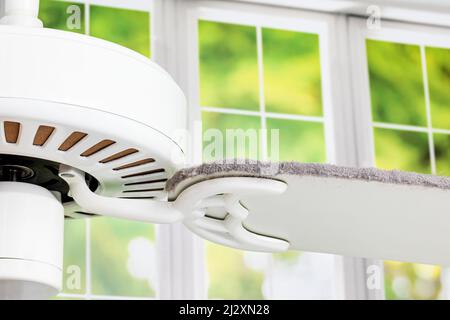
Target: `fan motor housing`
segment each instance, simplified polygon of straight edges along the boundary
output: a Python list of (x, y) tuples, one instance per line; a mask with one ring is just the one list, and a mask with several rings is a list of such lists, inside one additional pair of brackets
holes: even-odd
[[(137, 199), (152, 199), (158, 204), (167, 201), (166, 182), (184, 163), (184, 151), (175, 139), (186, 126), (186, 101), (183, 93), (168, 73), (147, 58), (127, 48), (102, 40), (75, 33), (42, 28), (36, 16), (38, 1), (33, 0), (7, 1), (8, 15), (0, 19), (0, 122), (0, 298), (48, 298), (62, 289), (63, 230), (64, 217), (88, 217), (96, 212), (86, 212), (73, 201), (68, 185), (58, 175), (59, 168), (65, 166), (81, 171), (89, 190), (108, 200), (112, 198)], [(126, 211), (132, 212), (134, 201)], [(31, 8), (30, 12), (20, 8)]]
[[(46, 160), (80, 169), (98, 181), (97, 193), (107, 196), (123, 198), (166, 198), (165, 181), (183, 165), (184, 153), (182, 147), (176, 143), (174, 137), (185, 128), (186, 104), (184, 94), (170, 76), (161, 68), (145, 57), (133, 51), (106, 41), (74, 33), (42, 28), (30, 28), (15, 26), (0, 26), (0, 44), (5, 50), (0, 50), (0, 155), (13, 155)], [(67, 211), (80, 211), (75, 207), (66, 205)]]
[[(144, 56), (121, 46), (99, 39), (75, 33), (43, 28), (30, 28), (14, 26), (0, 26), (0, 43), (3, 48), (0, 52), (0, 97), (9, 98), (28, 99), (53, 102), (98, 110), (128, 118), (142, 123), (169, 137), (177, 130), (185, 126), (186, 112), (186, 104), (184, 94), (167, 72)], [(58, 107), (54, 112), (64, 112), (63, 107)], [(106, 125), (98, 118), (98, 127)], [(80, 123), (85, 119), (79, 118)]]

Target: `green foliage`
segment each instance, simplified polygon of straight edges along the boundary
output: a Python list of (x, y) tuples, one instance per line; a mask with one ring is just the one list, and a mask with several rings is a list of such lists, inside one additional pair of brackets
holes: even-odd
[[(85, 33), (85, 28), (84, 17), (85, 5), (80, 3), (72, 2), (65, 2), (54, 0), (40, 0), (39, 17), (43, 22), (45, 28), (51, 28), (79, 33)], [(70, 10), (73, 5), (79, 8), (80, 16), (79, 15), (80, 23), (80, 29), (69, 27), (68, 18), (69, 20), (74, 11)]]
[(92, 268), (92, 291), (94, 294), (105, 295), (140, 296), (155, 296), (154, 288), (150, 285), (146, 279), (138, 279), (133, 277), (129, 272), (127, 266), (130, 257), (129, 246), (131, 240), (138, 238), (142, 238), (146, 239), (152, 243), (154, 242), (154, 226), (149, 224), (118, 219), (100, 217), (91, 220), (91, 250), (92, 254), (91, 258)]
[(224, 247), (208, 242), (206, 247), (209, 284), (208, 296), (212, 299), (263, 299), (261, 288), (263, 282), (264, 276), (262, 272), (255, 271), (250, 269), (244, 264), (243, 251)]
[(199, 29), (200, 89), (200, 102), (202, 106), (206, 106), (241, 109), (255, 110), (259, 109), (258, 70), (256, 40), (256, 29), (253, 27), (231, 24), (205, 21), (200, 20), (198, 25)]
[(450, 129), (450, 49), (434, 48), (426, 47), (426, 59), (428, 74), (430, 98), (431, 116), (433, 128)]
[(272, 112), (318, 116), (322, 116), (322, 102), (319, 44), (319, 36), (316, 34), (312, 34), (274, 29), (265, 29), (262, 30), (263, 42), (264, 86), (266, 110)]
[(450, 176), (450, 136), (446, 134), (434, 134), (433, 138), (435, 146), (434, 149), (435, 153), (436, 169), (436, 173), (439, 175), (443, 175)]
[(267, 121), (267, 127), (269, 136), (268, 141), (270, 157), (273, 158), (271, 139), (270, 140), (271, 130), (278, 129), (280, 145), (279, 146), (280, 156), (279, 160), (286, 161), (315, 162), (326, 162), (326, 155), (324, 135), (324, 129), (321, 123), (308, 122), (292, 120), (278, 119), (269, 119)]
[(374, 128), (376, 163), (377, 167), (385, 169), (397, 169), (406, 171), (410, 171), (422, 173), (431, 173), (428, 141), (428, 137), (427, 133), (419, 132), (414, 132)]
[(386, 299), (390, 300), (411, 299), (438, 299), (442, 287), (440, 280), (441, 274), (441, 270), (440, 266), (427, 265), (423, 264), (417, 264), (402, 262), (386, 261), (384, 265), (385, 289)]
[[(223, 146), (222, 155), (226, 155), (227, 144), (230, 146), (234, 145), (235, 158), (252, 158), (254, 159), (261, 158), (260, 142), (259, 131), (261, 124), (260, 118), (255, 116), (247, 116), (227, 114), (211, 112), (202, 112), (203, 132), (206, 133), (215, 133), (210, 130), (215, 129), (219, 131), (224, 139), (223, 143), (218, 144)], [(245, 144), (243, 148), (238, 148), (238, 139), (227, 139), (227, 129), (242, 129), (244, 133), (250, 133), (246, 131), (250, 129), (257, 137), (257, 141), (251, 141), (250, 137), (245, 135)], [(216, 154), (210, 154), (207, 146), (216, 141), (213, 140), (204, 142), (203, 148), (205, 152), (203, 161), (219, 160), (225, 157), (220, 157)], [(251, 143), (255, 144), (257, 151), (257, 155), (251, 156)], [(206, 135), (204, 138), (208, 138)]]
[(150, 16), (148, 12), (122, 9), (91, 5), (90, 8), (90, 34), (95, 37), (101, 38), (121, 45), (127, 47), (144, 55), (150, 58)]
[(367, 40), (366, 44), (369, 69), (371, 99), (373, 120), (379, 122), (425, 126), (427, 125), (425, 101), (420, 52), (419, 46), (372, 40)]
[[(86, 287), (86, 231), (85, 220), (80, 220), (66, 219), (64, 225), (64, 248), (63, 271), (63, 293), (81, 294), (85, 293)], [(79, 279), (72, 278), (80, 276)], [(75, 287), (80, 283), (80, 287)], [(78, 270), (82, 273), (77, 274)]]

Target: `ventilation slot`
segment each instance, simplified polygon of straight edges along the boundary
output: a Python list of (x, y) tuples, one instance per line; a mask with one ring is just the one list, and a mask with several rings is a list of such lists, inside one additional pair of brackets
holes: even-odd
[(127, 156), (138, 152), (138, 150), (133, 148), (132, 148), (125, 150), (115, 154), (100, 161), (99, 162), (104, 164), (105, 163), (106, 163), (117, 160), (123, 158)]
[(21, 125), (21, 124), (17, 122), (5, 121), (4, 124), (4, 128), (5, 138), (7, 143), (17, 143), (19, 136)]
[(123, 165), (112, 170), (117, 171), (122, 170), (139, 166), (154, 162), (155, 160), (152, 158), (148, 158), (146, 159), (140, 160), (135, 162)]
[(122, 192), (124, 193), (130, 193), (147, 192), (153, 192), (162, 191), (165, 189), (163, 188), (156, 188), (152, 189), (148, 189), (134, 190), (126, 190)]
[(146, 181), (139, 182), (127, 183), (123, 185), (125, 186), (130, 186), (146, 184), (158, 183), (165, 182), (168, 180), (166, 179), (160, 179), (156, 180)]
[(99, 215), (80, 211), (76, 211), (73, 213), (77, 214), (91, 217), (95, 217)]
[(58, 150), (63, 151), (67, 151), (77, 144), (79, 142), (85, 137), (87, 136), (87, 134), (82, 132), (73, 132), (73, 133), (69, 135), (66, 139), (60, 146), (58, 149)]
[(80, 156), (84, 157), (88, 157), (110, 146), (115, 143), (115, 141), (109, 140), (102, 140), (102, 141), (96, 144), (82, 153)]
[(151, 196), (147, 197), (120, 197), (118, 198), (125, 199), (154, 199), (157, 197)]
[(41, 125), (38, 129), (34, 137), (33, 144), (33, 145), (38, 146), (43, 146), (47, 141), (54, 131), (56, 129), (53, 127)]
[(138, 173), (122, 176), (122, 178), (129, 178), (142, 176), (149, 175), (157, 173), (165, 172), (165, 170), (163, 169), (154, 169), (156, 170), (151, 170)]

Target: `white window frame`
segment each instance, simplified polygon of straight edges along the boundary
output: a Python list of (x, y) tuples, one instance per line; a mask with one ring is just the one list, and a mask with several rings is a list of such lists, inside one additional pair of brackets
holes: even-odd
[[(321, 34), (321, 66), (322, 70), (324, 119), (326, 130), (327, 156), (329, 162), (344, 165), (357, 165), (353, 126), (348, 124), (353, 123), (353, 117), (350, 100), (350, 81), (342, 81), (341, 77), (346, 68), (345, 64), (350, 62), (347, 57), (346, 18), (342, 16), (262, 5), (254, 5), (221, 1), (174, 1), (179, 11), (176, 20), (178, 42), (175, 47), (178, 53), (178, 73), (176, 78), (181, 84), (188, 98), (190, 107), (188, 125), (201, 121), (201, 112), (199, 100), (198, 55), (198, 42), (197, 19), (201, 18), (210, 20), (243, 24), (255, 25), (272, 27), (264, 17), (269, 16), (278, 23), (278, 27), (300, 31), (316, 32)], [(373, 299), (383, 297), (383, 288), (376, 290), (368, 290), (366, 284), (366, 274), (367, 266), (374, 263), (365, 259), (336, 257), (336, 275), (338, 290), (337, 297), (351, 299)], [(198, 160), (198, 153), (194, 160)]]
[[(349, 25), (350, 35), (352, 39), (351, 44), (352, 59), (353, 64), (351, 69), (354, 89), (353, 91), (354, 103), (354, 111), (356, 120), (356, 133), (358, 141), (358, 157), (361, 165), (368, 166), (375, 166), (373, 127), (387, 127), (401, 130), (404, 129), (415, 131), (428, 132), (430, 149), (433, 145), (432, 132), (450, 133), (450, 130), (436, 129), (431, 129), (430, 106), (430, 99), (428, 89), (428, 82), (425, 57), (424, 52), (425, 46), (429, 46), (446, 48), (450, 48), (450, 29), (446, 28), (427, 26), (416, 24), (386, 21), (382, 21), (382, 27), (378, 30), (365, 28), (366, 20), (359, 18), (350, 18)], [(365, 39), (377, 40), (416, 45), (420, 46), (422, 63), (422, 70), (427, 113), (427, 129), (424, 131), (418, 127), (405, 125), (385, 125), (378, 123), (372, 121), (368, 68)], [(432, 173), (435, 174), (435, 166), (433, 152), (430, 152)]]
[[(325, 127), (326, 154), (328, 162), (335, 163), (335, 151), (333, 135), (333, 109), (331, 104), (332, 98), (329, 51), (329, 41), (330, 27), (334, 19), (328, 15), (316, 13), (308, 13), (295, 10), (278, 9), (249, 5), (235, 4), (231, 6), (227, 3), (218, 1), (190, 1), (186, 39), (196, 44), (189, 47), (189, 80), (198, 85), (192, 85), (186, 93), (190, 105), (191, 121), (201, 121), (201, 111), (229, 113), (246, 115), (255, 115), (261, 118), (263, 130), (266, 126), (265, 121), (266, 117), (309, 121), (323, 123)], [(229, 108), (220, 108), (213, 106), (200, 106), (199, 87), (198, 35), (197, 20), (203, 20), (236, 24), (256, 27), (258, 59), (259, 83), (259, 93), (260, 107), (259, 111), (245, 111)], [(262, 52), (262, 28), (271, 28), (302, 32), (314, 33), (319, 35), (320, 56), (327, 56), (321, 59), (323, 116), (316, 117), (270, 113), (264, 110), (264, 90)], [(263, 142), (263, 147), (267, 144)]]
[[(359, 166), (368, 167), (375, 166), (375, 152), (373, 128), (391, 128), (400, 130), (417, 131), (428, 133), (428, 141), (432, 174), (436, 174), (436, 169), (434, 151), (433, 133), (445, 133), (450, 134), (450, 130), (431, 128), (431, 115), (425, 52), (425, 46), (450, 48), (450, 29), (437, 26), (430, 26), (411, 23), (388, 21), (381, 21), (381, 29), (368, 29), (366, 19), (361, 18), (349, 17), (350, 56), (352, 63), (350, 70), (352, 78), (353, 111), (355, 120), (355, 132), (357, 148), (357, 161)], [(425, 103), (427, 116), (427, 127), (410, 126), (406, 125), (377, 123), (372, 120), (372, 115), (366, 47), (366, 39), (386, 41), (416, 45), (420, 47), (422, 73), (423, 77)], [(446, 299), (450, 298), (450, 273), (448, 268), (443, 268), (441, 277), (442, 289), (441, 297)], [(375, 261), (382, 269), (383, 261)]]

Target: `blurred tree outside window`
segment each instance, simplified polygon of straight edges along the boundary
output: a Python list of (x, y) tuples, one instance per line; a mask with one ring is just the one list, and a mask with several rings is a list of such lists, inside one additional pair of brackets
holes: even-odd
[[(87, 295), (92, 296), (106, 296), (155, 297), (157, 288), (155, 230), (154, 225), (102, 217), (98, 217), (88, 220), (81, 220), (65, 219), (63, 296), (69, 294), (82, 298)], [(113, 8), (104, 6), (90, 5), (90, 21), (85, 21), (86, 4), (48, 0), (41, 0), (39, 16), (45, 27), (80, 33), (85, 33), (86, 27), (85, 23), (89, 23), (90, 35), (116, 43), (150, 57), (150, 12)]]
[[(225, 135), (227, 129), (259, 130), (264, 127), (268, 129), (266, 140), (270, 151), (271, 129), (278, 129), (280, 137), (280, 161), (294, 160), (308, 162), (326, 162), (326, 153), (322, 101), (319, 38), (317, 34), (299, 32), (279, 29), (261, 28), (228, 23), (200, 20), (198, 24), (199, 30), (199, 46), (200, 102), (202, 110), (203, 130), (218, 129)], [(273, 255), (235, 250), (207, 242), (206, 247), (209, 291), (208, 296), (213, 299), (261, 299), (268, 298), (305, 299), (334, 298), (334, 255), (291, 252)], [(259, 159), (271, 158), (269, 152), (265, 154), (260, 141), (257, 155), (252, 157)], [(245, 147), (237, 152), (239, 158), (247, 158), (251, 155)], [(262, 57), (258, 56), (257, 32), (261, 32)], [(297, 116), (312, 116), (314, 120), (299, 120)], [(262, 75), (258, 63), (259, 57), (263, 62)], [(226, 150), (222, 150), (223, 157), (227, 158)], [(212, 160), (207, 155), (204, 161)], [(269, 113), (263, 117), (261, 111)]]
[[(444, 130), (450, 128), (450, 49), (426, 47), (422, 51), (420, 46), (373, 40), (367, 40), (366, 45), (369, 70), (372, 116), (374, 123), (375, 159), (377, 166), (384, 169), (396, 169), (431, 174), (450, 175), (450, 130), (447, 134)], [(439, 266), (390, 261), (385, 261), (385, 287), (387, 299), (436, 299), (441, 297), (441, 270)], [(426, 99), (424, 79), (427, 79), (429, 102)], [(427, 119), (427, 102), (430, 107), (430, 119)], [(421, 65), (424, 60), (426, 65)]]
[(85, 34), (85, 4), (73, 2), (69, 2), (53, 0), (39, 0), (39, 19), (41, 19), (44, 25), (44, 27), (49, 28)]

